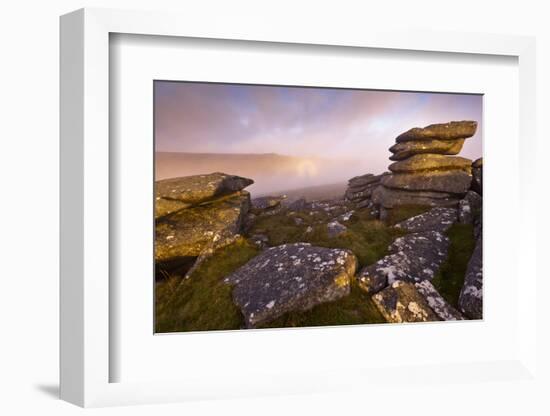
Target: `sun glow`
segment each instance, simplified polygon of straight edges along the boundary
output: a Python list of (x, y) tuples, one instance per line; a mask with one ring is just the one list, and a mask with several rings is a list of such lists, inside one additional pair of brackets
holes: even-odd
[(318, 167), (313, 161), (306, 159), (305, 159), (298, 164), (296, 168), (298, 176), (303, 177), (314, 177), (318, 175), (318, 171), (319, 171)]

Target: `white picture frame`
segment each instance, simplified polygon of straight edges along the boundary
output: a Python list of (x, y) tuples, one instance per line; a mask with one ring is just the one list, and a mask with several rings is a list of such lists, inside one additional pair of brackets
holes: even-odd
[[(454, 380), (476, 383), (481, 389), (483, 380), (495, 381), (502, 380), (523, 383), (528, 379), (530, 388), (539, 388), (542, 382), (537, 372), (536, 350), (537, 346), (536, 301), (536, 283), (535, 252), (527, 250), (521, 243), (535, 240), (536, 219), (530, 208), (533, 203), (532, 165), (535, 137), (535, 40), (529, 37), (479, 34), (380, 31), (351, 28), (347, 31), (330, 32), (321, 28), (304, 31), (299, 27), (288, 26), (283, 29), (277, 25), (256, 21), (238, 27), (222, 19), (208, 26), (186, 15), (100, 9), (83, 9), (61, 17), (61, 352), (61, 398), (82, 407), (181, 401), (203, 398), (242, 397), (267, 394), (322, 392), (369, 386), (380, 383), (387, 388), (392, 386), (393, 380), (414, 375), (419, 383), (450, 382), (452, 372)], [(408, 368), (335, 369), (322, 381), (314, 374), (280, 374), (265, 380), (228, 379), (221, 375), (217, 383), (206, 377), (178, 381), (110, 382), (110, 364), (117, 359), (110, 349), (110, 276), (109, 230), (111, 218), (109, 200), (111, 161), (109, 155), (109, 80), (109, 36), (114, 33), (282, 43), (346, 47), (512, 56), (519, 60), (519, 114), (520, 212), (524, 213), (518, 228), (518, 257), (531, 290), (518, 290), (519, 343), (516, 355), (507, 360), (460, 363), (452, 362)]]

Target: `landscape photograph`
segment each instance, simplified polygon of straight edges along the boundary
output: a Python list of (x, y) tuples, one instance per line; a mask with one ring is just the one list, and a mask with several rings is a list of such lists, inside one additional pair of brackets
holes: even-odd
[(155, 232), (154, 257), (155, 333), (479, 320), (483, 318), (482, 237), (483, 95), (473, 94), (170, 81), (154, 81)]

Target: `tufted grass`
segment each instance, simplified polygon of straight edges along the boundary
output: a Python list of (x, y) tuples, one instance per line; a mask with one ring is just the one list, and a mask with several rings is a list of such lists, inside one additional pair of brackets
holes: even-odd
[(423, 213), (428, 211), (434, 207), (423, 205), (402, 205), (388, 210), (388, 216), (385, 221), (387, 225), (394, 225), (400, 222), (412, 217)]
[[(260, 250), (246, 239), (242, 238), (233, 244), (219, 250), (196, 269), (188, 280), (171, 276), (156, 283), (155, 296), (155, 333), (238, 329), (243, 327), (244, 321), (239, 309), (234, 305), (231, 297), (232, 287), (222, 282), (224, 278), (256, 255)], [(403, 232), (386, 226), (381, 222), (372, 218), (366, 211), (357, 211), (348, 222), (343, 222), (349, 229), (343, 234), (333, 238), (328, 237), (325, 224), (333, 217), (329, 214), (321, 212), (312, 216), (306, 213), (298, 213), (294, 215), (303, 219), (303, 223), (299, 225), (286, 212), (259, 218), (249, 235), (261, 233), (268, 235), (271, 246), (296, 242), (309, 242), (314, 245), (332, 248), (345, 248), (355, 253), (361, 267), (377, 260), (385, 254), (388, 246), (394, 238)], [(353, 280), (351, 294), (339, 300), (322, 304), (304, 312), (295, 312), (289, 313), (265, 325), (268, 328), (364, 324), (385, 322), (368, 295), (359, 289)], [(304, 232), (310, 224), (314, 230), (309, 233)]]
[(223, 282), (223, 278), (247, 262), (258, 253), (258, 249), (242, 237), (230, 245), (220, 249), (211, 257), (205, 260), (193, 273), (189, 279), (185, 280), (179, 277), (171, 277), (155, 284), (155, 333), (237, 329), (244, 324), (243, 318), (239, 310), (233, 303), (231, 293), (233, 288)]
[[(348, 222), (340, 222), (349, 229), (342, 234), (332, 238), (328, 236), (326, 223), (334, 217), (323, 213), (312, 216), (301, 213), (291, 216), (284, 212), (258, 219), (248, 235), (263, 234), (268, 236), (270, 246), (275, 246), (286, 243), (306, 242), (316, 246), (331, 248), (341, 248), (350, 250), (357, 256), (360, 267), (373, 263), (385, 255), (388, 247), (396, 236), (403, 235), (403, 231), (386, 226), (383, 222), (375, 219), (365, 210), (355, 211)], [(297, 226), (294, 220), (296, 216), (303, 220), (303, 224)], [(307, 232), (308, 225), (312, 228), (312, 232)]]
[(458, 300), (464, 281), (467, 265), (475, 246), (475, 242), (473, 226), (469, 224), (460, 224), (456, 223), (446, 232), (450, 240), (449, 256), (447, 260), (442, 266), (432, 281), (433, 285), (447, 302), (458, 309)]

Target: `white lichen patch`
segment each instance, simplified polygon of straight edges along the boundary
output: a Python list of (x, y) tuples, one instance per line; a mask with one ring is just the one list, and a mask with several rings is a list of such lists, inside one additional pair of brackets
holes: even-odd
[(417, 302), (412, 301), (407, 305), (407, 309), (413, 314), (416, 319), (426, 320), (428, 316), (425, 310), (420, 307)]
[(483, 291), (480, 289), (472, 285), (471, 285), (464, 288), (463, 291), (462, 295), (465, 296), (472, 296), (478, 298), (482, 298)]

